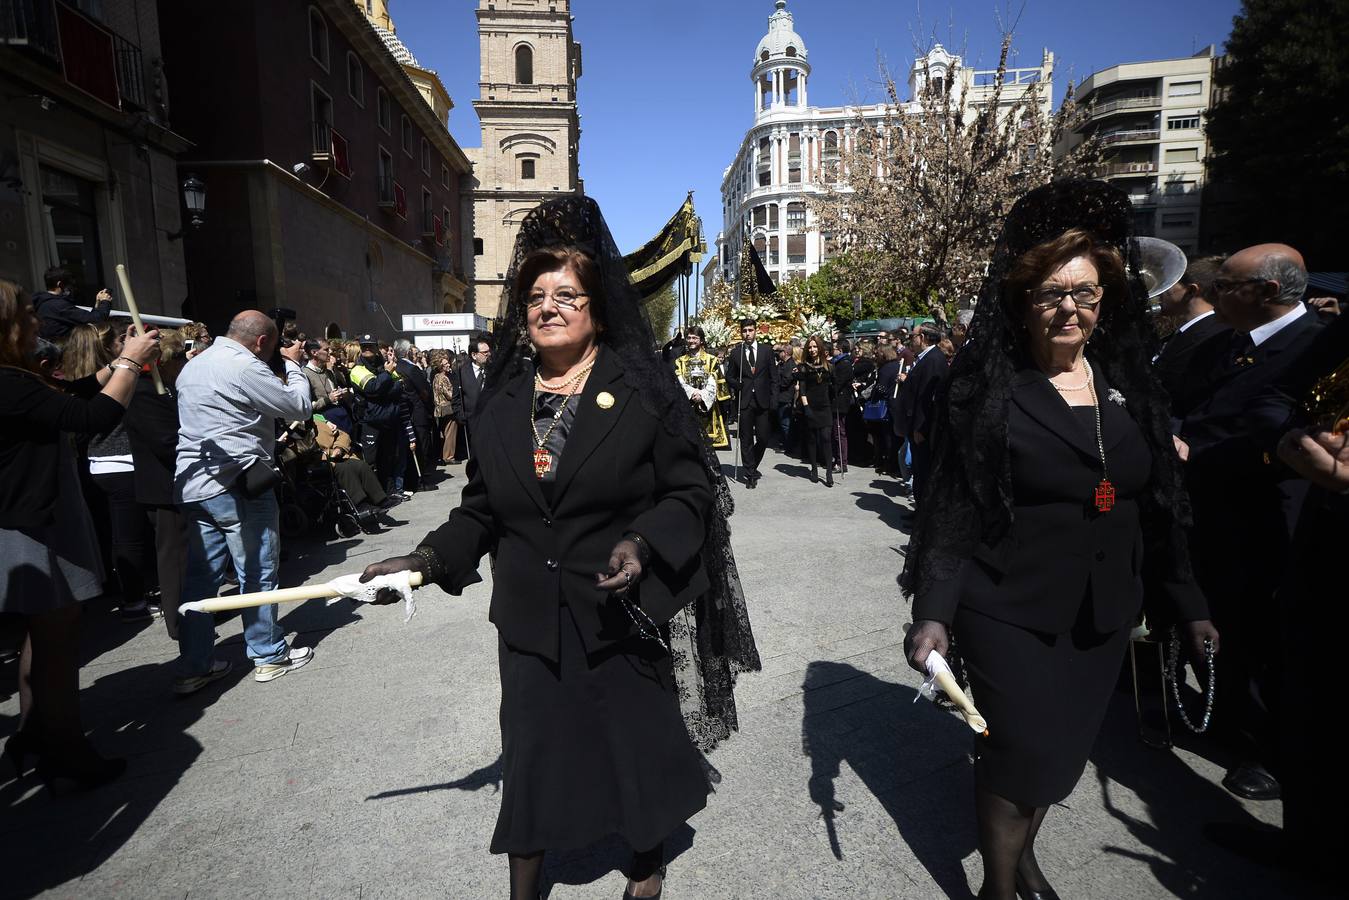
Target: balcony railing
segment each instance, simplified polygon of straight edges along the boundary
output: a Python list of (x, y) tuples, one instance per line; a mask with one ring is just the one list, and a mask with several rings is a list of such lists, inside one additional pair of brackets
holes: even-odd
[(50, 62), (60, 62), (60, 42), (53, 0), (0, 0), (0, 44), (18, 48), (25, 48), (44, 57)]
[(384, 208), (394, 208), (396, 203), (394, 187), (394, 179), (392, 175), (377, 175), (377, 206)]
[(112, 36), (117, 74), (117, 83), (123, 106), (138, 109), (147, 109), (147, 96), (141, 48), (113, 31)]
[(1152, 95), (1144, 97), (1120, 98), (1091, 105), (1090, 110), (1093, 117), (1109, 115), (1124, 110), (1130, 110), (1154, 108), (1160, 106), (1161, 100), (1160, 95)]
[(1105, 133), (1101, 135), (1101, 143), (1106, 144), (1145, 141), (1157, 141), (1160, 137), (1160, 131), (1155, 129), (1148, 130), (1122, 130)]
[(1114, 163), (1106, 165), (1103, 173), (1108, 176), (1127, 175), (1142, 175), (1156, 172), (1158, 165), (1154, 162), (1127, 162), (1123, 163)]
[(315, 161), (322, 162), (332, 161), (332, 128), (331, 123), (324, 121), (315, 121), (311, 123), (313, 146), (312, 156)]

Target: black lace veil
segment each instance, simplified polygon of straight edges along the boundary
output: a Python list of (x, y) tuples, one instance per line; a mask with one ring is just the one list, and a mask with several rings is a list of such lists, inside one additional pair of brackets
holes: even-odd
[(634, 389), (643, 407), (661, 422), (671, 437), (694, 444), (701, 454), (716, 499), (701, 554), (712, 586), (709, 594), (696, 600), (670, 623), (670, 644), (686, 725), (699, 749), (709, 750), (739, 727), (733, 693), (737, 673), (761, 669), (731, 544), (728, 520), (735, 508), (721, 465), (671, 368), (661, 360), (644, 305), (629, 279), (627, 268), (596, 203), (592, 198), (570, 195), (542, 203), (524, 218), (516, 243), (493, 336), (493, 354), (486, 373), (482, 404), (487, 404), (501, 387), (530, 368), (533, 352), (528, 341), (526, 292), (529, 286), (515, 284), (522, 263), (537, 250), (555, 248), (579, 250), (597, 263), (604, 300), (602, 343), (621, 360), (624, 380)]
[(1172, 439), (1168, 401), (1151, 368), (1158, 340), (1148, 316), (1148, 293), (1140, 277), (1140, 250), (1133, 233), (1133, 208), (1126, 194), (1103, 181), (1074, 180), (1052, 183), (1029, 192), (1012, 207), (994, 250), (964, 347), (954, 358), (949, 376), (937, 395), (931, 475), (909, 546), (900, 583), (905, 595), (921, 594), (940, 581), (954, 577), (980, 541), (991, 546), (1007, 534), (1013, 520), (1013, 504), (1007, 425), (1013, 373), (1029, 363), (1018, 325), (1009, 318), (1000, 299), (1004, 280), (1013, 264), (1023, 253), (1076, 227), (1121, 251), (1128, 270), (1128, 291), (1122, 302), (1105, 303), (1085, 354), (1112, 387), (1122, 393), (1153, 454), (1152, 472), (1140, 504), (1149, 570), (1168, 583), (1192, 580), (1186, 535), (1191, 513)]

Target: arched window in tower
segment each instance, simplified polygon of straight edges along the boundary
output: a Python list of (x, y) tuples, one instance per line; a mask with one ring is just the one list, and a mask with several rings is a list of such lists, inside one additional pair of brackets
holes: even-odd
[(533, 51), (528, 45), (522, 44), (516, 48), (515, 55), (516, 77), (516, 83), (523, 85), (530, 85), (534, 84), (533, 65)]
[(760, 100), (760, 109), (767, 109), (772, 106), (774, 89), (773, 84), (773, 78), (771, 73), (767, 73), (761, 77), (759, 84)]
[(770, 56), (770, 52), (766, 49), (762, 52), (760, 57), (761, 61), (767, 61)]
[(785, 55), (790, 58), (793, 58), (797, 56), (797, 49), (793, 46), (788, 46), (785, 51)]
[(799, 104), (799, 71), (792, 69), (787, 69), (783, 75), (783, 86), (784, 94), (783, 101), (786, 106), (795, 106)]

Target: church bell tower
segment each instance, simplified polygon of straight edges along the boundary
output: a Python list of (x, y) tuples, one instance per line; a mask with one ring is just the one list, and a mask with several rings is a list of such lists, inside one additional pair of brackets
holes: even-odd
[(473, 105), (481, 123), (482, 149), (470, 152), (476, 182), (473, 199), (474, 233), (482, 247), (474, 247), (474, 304), (478, 315), (496, 317), (519, 225), (527, 213), (546, 199), (569, 193), (584, 193), (578, 173), (579, 121), (576, 84), (581, 74), (581, 47), (573, 37), (570, 0), (479, 0), (477, 14), (481, 56), (480, 95)]

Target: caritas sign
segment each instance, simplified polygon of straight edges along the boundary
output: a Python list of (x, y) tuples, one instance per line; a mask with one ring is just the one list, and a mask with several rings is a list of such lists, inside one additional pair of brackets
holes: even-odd
[(422, 349), (442, 349), (460, 352), (467, 350), (470, 335), (489, 331), (490, 323), (486, 318), (472, 313), (441, 313), (443, 314), (402, 315), (402, 328), (415, 345)]

